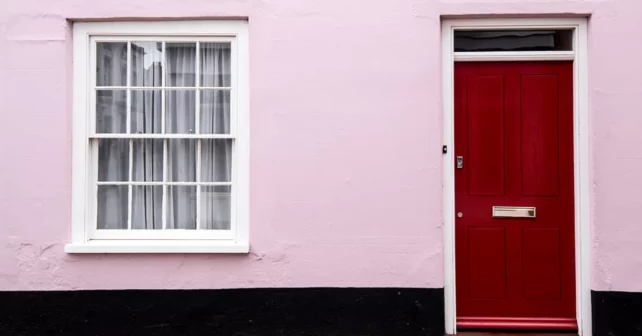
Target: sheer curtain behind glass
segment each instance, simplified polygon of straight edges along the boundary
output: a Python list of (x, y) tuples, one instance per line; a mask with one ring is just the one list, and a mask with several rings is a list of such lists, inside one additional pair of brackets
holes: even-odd
[[(200, 43), (200, 49), (195, 42), (175, 43), (165, 42), (164, 55), (162, 42), (131, 42), (130, 54), (127, 58), (127, 43), (97, 43), (97, 82), (96, 133), (167, 134), (230, 134), (230, 121), (231, 52), (229, 43)], [(230, 229), (231, 211), (231, 185), (213, 186), (207, 182), (231, 182), (232, 139), (99, 139), (98, 198), (97, 212), (99, 229), (127, 229), (129, 220), (133, 229), (162, 229), (164, 216), (166, 229), (196, 229), (198, 216), (201, 229)], [(127, 126), (127, 97), (128, 91), (130, 96), (130, 120)], [(200, 56), (198, 84), (196, 79), (197, 52)], [(109, 182), (137, 182), (131, 185), (109, 185)], [(123, 89), (100, 90), (100, 86), (117, 86)], [(129, 60), (131, 70), (128, 87), (126, 71)], [(200, 160), (200, 173), (197, 177), (197, 164)], [(200, 109), (200, 116), (197, 116), (197, 103)], [(163, 217), (163, 202), (165, 202), (165, 213)], [(163, 79), (167, 88), (162, 89)], [(195, 118), (199, 118), (199, 130)], [(163, 95), (165, 100), (163, 113)]]
[[(156, 133), (162, 133), (162, 91), (154, 88), (162, 86), (163, 55), (161, 42), (131, 42), (131, 86), (146, 88), (131, 90), (131, 109), (130, 132), (135, 134)], [(131, 228), (136, 229), (162, 229), (162, 212), (163, 186), (135, 185), (132, 187), (131, 202)], [(132, 145), (132, 180), (136, 182), (163, 182), (163, 140), (157, 139), (134, 139)]]
[[(96, 112), (95, 129), (96, 133), (127, 133), (127, 111), (126, 98), (127, 92), (124, 87), (127, 83), (127, 43), (97, 43), (97, 58), (96, 83), (97, 87), (106, 86), (116, 86), (124, 88), (118, 90), (96, 90)], [(124, 185), (98, 185), (97, 190), (97, 214), (99, 222), (99, 228), (110, 229), (122, 229), (127, 227), (127, 217), (128, 187)], [(129, 142), (125, 139), (100, 139), (97, 144), (99, 160), (98, 175), (98, 181), (111, 182), (119, 182), (128, 181), (129, 164), (128, 160)]]
[[(201, 64), (200, 70), (202, 87), (231, 87), (231, 79), (230, 48), (229, 44), (211, 43), (202, 43), (200, 53)], [(204, 134), (230, 134), (230, 90), (225, 90), (201, 90), (200, 132)], [(201, 180), (205, 182), (224, 182), (231, 181), (232, 140), (226, 139), (211, 139), (202, 141), (201, 174)], [(206, 219), (201, 227), (209, 229), (230, 229), (231, 190), (229, 186), (207, 186), (203, 188), (201, 204), (201, 216)]]

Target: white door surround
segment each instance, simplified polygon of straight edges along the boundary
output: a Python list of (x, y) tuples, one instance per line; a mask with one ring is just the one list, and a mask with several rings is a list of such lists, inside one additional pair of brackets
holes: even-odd
[[(488, 19), (442, 19), (442, 65), (443, 143), (448, 149), (443, 158), (443, 178), (444, 264), (445, 318), (446, 334), (456, 334), (455, 249), (454, 218), (454, 104), (454, 63), (458, 61), (539, 61), (574, 60), (573, 94), (574, 98), (574, 182), (575, 216), (576, 282), (576, 310), (580, 336), (592, 336), (590, 277), (590, 183), (589, 174), (590, 166), (588, 98), (587, 33), (587, 18), (492, 18)], [(454, 31), (459, 30), (498, 30), (501, 29), (519, 30), (540, 29), (570, 29), (574, 30), (572, 51), (497, 52), (454, 52)]]

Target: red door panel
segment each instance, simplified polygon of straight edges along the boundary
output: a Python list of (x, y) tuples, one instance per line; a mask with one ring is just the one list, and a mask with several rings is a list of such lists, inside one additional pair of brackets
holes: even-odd
[(524, 228), (522, 231), (522, 263), (523, 295), (525, 299), (538, 299), (559, 300), (561, 297), (560, 264), (560, 240), (559, 229), (555, 228)]
[[(468, 150), (468, 154), (466, 158), (466, 164), (472, 168), (467, 170), (467, 189), (468, 195), (504, 195), (504, 189), (504, 116), (504, 85), (503, 76), (492, 75), (488, 76), (472, 76), (467, 79), (467, 86), (466, 97), (468, 104), (466, 123), (467, 135), (466, 143)], [(483, 123), (486, 127), (474, 127)]]
[(522, 195), (527, 196), (558, 196), (559, 188), (559, 125), (558, 94), (559, 88), (557, 76), (551, 75), (521, 75), (521, 92), (526, 94), (521, 97), (520, 108), (520, 114), (521, 144), (520, 149), (522, 168)]
[[(457, 324), (461, 329), (542, 329), (577, 330), (575, 307), (573, 160), (573, 62), (492, 62), (487, 63), (456, 63), (455, 68), (455, 156), (463, 158), (463, 166), (456, 169), (455, 175)], [(508, 218), (493, 217), (493, 206), (535, 208), (535, 218), (514, 217)]]
[(477, 299), (502, 299), (506, 298), (506, 250), (505, 245), (506, 233), (504, 228), (498, 227), (473, 227), (468, 229), (469, 244), (468, 257), (469, 263), (468, 296)]

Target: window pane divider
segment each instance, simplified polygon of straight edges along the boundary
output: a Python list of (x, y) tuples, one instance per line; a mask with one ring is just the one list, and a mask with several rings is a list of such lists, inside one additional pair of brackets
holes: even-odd
[(200, 211), (201, 205), (200, 200), (201, 202), (201, 186), (200, 181), (201, 169), (200, 165), (201, 165), (201, 142), (200, 138), (197, 142), (196, 165), (196, 179), (197, 183), (196, 188), (196, 229), (199, 230), (201, 229), (200, 224), (200, 219), (201, 215)]
[[(128, 186), (128, 195), (127, 218), (127, 227), (129, 231), (132, 227), (132, 212), (133, 192), (133, 188), (130, 183)], [(133, 144), (134, 140), (132, 138), (128, 143), (129, 150), (128, 177), (130, 181), (133, 179), (133, 161), (134, 157), (133, 152)]]
[[(162, 205), (161, 207), (162, 229), (165, 230), (167, 226), (167, 192), (168, 190), (167, 185), (162, 184)], [(166, 42), (162, 41), (161, 53), (162, 57), (161, 64), (162, 64), (161, 77), (161, 87), (165, 87), (166, 83), (166, 73), (168, 65), (168, 58), (166, 52)], [(163, 145), (163, 182), (168, 181), (168, 147), (169, 143), (166, 137), (164, 138)], [(165, 134), (166, 128), (166, 91), (161, 88), (161, 132)]]
[[(197, 89), (195, 93), (195, 133), (200, 136), (200, 114), (201, 110), (200, 101), (200, 90)], [(196, 189), (196, 229), (201, 230), (201, 185), (197, 183)], [(200, 78), (200, 42), (196, 41), (195, 62), (195, 82), (197, 88), (200, 86), (201, 79)], [(201, 173), (201, 158), (202, 142), (200, 138), (197, 140), (196, 157), (196, 181), (200, 183)]]
[(168, 191), (168, 185), (164, 183), (168, 180), (168, 152), (169, 140), (165, 139), (163, 142), (163, 172), (162, 195), (162, 212), (161, 216), (162, 220), (162, 228), (164, 231), (167, 227), (167, 205), (168, 199), (167, 195)]
[(232, 186), (232, 181), (220, 182), (142, 182), (112, 181), (100, 181), (95, 183), (98, 185), (105, 185), (116, 186), (121, 185), (144, 186), (196, 186), (200, 185), (203, 186)]
[(235, 139), (237, 135), (229, 134), (143, 134), (139, 133), (131, 134), (109, 133), (103, 133), (101, 134), (93, 134), (88, 137), (91, 139)]
[(165, 86), (164, 84), (161, 86), (129, 86), (131, 87), (125, 86), (96, 86), (92, 89), (97, 90), (124, 90), (128, 89), (137, 90), (216, 90), (227, 91), (232, 90), (232, 87), (217, 87), (183, 86)]
[[(128, 185), (127, 215), (127, 229), (131, 231), (132, 225), (132, 213), (133, 191), (132, 185)], [(126, 81), (128, 88), (131, 84), (131, 64), (132, 60), (131, 49), (131, 41), (127, 41), (126, 74)], [(126, 90), (126, 127), (125, 129), (131, 132), (131, 90)], [(128, 164), (128, 177), (129, 181), (133, 181), (133, 161), (134, 157), (133, 152), (133, 144), (134, 140), (130, 139), (128, 142), (129, 151), (128, 156), (129, 157)]]
[(124, 42), (130, 39), (138, 41), (156, 41), (161, 40), (169, 42), (193, 42), (197, 41), (204, 42), (209, 42), (228, 43), (234, 40), (237, 34), (233, 33), (225, 34), (209, 33), (197, 34), (199, 33), (177, 34), (180, 36), (173, 36), (166, 34), (148, 34), (125, 33), (121, 34), (110, 34), (106, 35), (100, 34), (93, 34), (91, 38), (92, 42), (96, 43), (105, 42)]

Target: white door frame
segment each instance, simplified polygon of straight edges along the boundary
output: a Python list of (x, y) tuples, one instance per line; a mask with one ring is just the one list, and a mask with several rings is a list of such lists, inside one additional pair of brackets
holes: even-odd
[[(456, 334), (455, 252), (454, 207), (455, 202), (454, 175), (454, 62), (459, 61), (527, 61), (574, 60), (574, 79), (573, 84), (574, 106), (574, 190), (575, 210), (576, 312), (580, 336), (592, 336), (591, 315), (590, 272), (590, 187), (589, 170), (590, 166), (588, 96), (587, 35), (587, 18), (492, 18), (490, 19), (455, 19), (442, 21), (442, 45), (443, 143), (447, 148), (447, 153), (443, 157), (443, 189), (444, 253), (445, 325), (447, 334)], [(574, 29), (573, 52), (560, 51), (550, 52), (454, 52), (454, 30), (480, 30), (484, 29)]]

